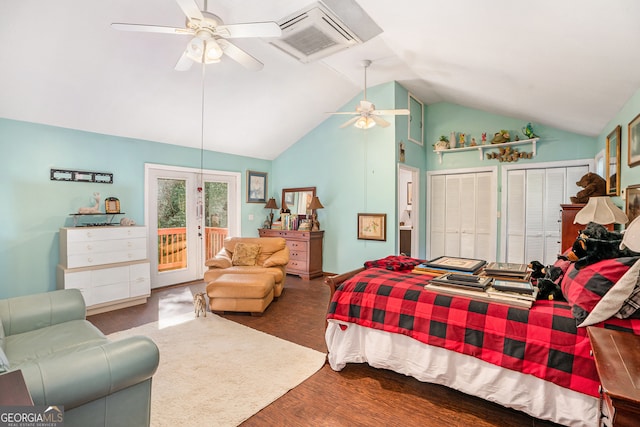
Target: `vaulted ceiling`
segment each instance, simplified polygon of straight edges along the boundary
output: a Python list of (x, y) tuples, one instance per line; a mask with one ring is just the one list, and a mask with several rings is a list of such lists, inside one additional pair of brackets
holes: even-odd
[[(383, 31), (366, 42), (304, 65), (263, 39), (235, 39), (234, 43), (265, 64), (260, 72), (249, 71), (230, 59), (185, 71), (173, 70), (190, 36), (115, 31), (109, 24), (116, 22), (185, 27), (185, 16), (175, 0), (113, 0), (98, 2), (75, 0), (5, 0), (0, 3), (0, 117), (199, 148), (201, 144), (201, 111), (204, 98), (204, 148), (211, 150), (266, 159), (273, 159), (328, 117), (326, 112), (340, 109), (363, 90), (362, 59), (374, 60), (368, 71), (368, 86), (396, 80), (428, 105), (444, 101), (591, 136), (599, 135), (609, 121), (640, 87), (640, 3), (636, 0), (448, 0), (354, 0)], [(228, 24), (280, 20), (314, 3), (310, 0), (208, 0), (207, 8)], [(203, 10), (203, 0), (196, 0)]]

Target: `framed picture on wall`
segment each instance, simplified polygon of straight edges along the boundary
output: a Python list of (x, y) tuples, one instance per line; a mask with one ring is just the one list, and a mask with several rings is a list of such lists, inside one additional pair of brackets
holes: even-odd
[(358, 239), (363, 240), (371, 240), (386, 241), (386, 214), (378, 214), (358, 213)]
[(640, 113), (628, 124), (628, 166), (632, 167), (640, 164)]
[(631, 185), (626, 188), (626, 213), (630, 222), (637, 217), (640, 216), (640, 184), (636, 185)]
[(266, 203), (267, 179), (267, 173), (259, 172), (248, 170), (247, 173), (247, 203)]

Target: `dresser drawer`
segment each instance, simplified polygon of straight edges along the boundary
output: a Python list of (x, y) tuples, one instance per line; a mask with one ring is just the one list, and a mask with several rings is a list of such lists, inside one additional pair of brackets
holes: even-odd
[(146, 248), (137, 250), (116, 252), (80, 254), (68, 256), (66, 266), (68, 268), (74, 268), (103, 265), (122, 262), (126, 262), (144, 259), (146, 259)]
[(290, 251), (290, 260), (302, 261), (306, 262), (308, 257), (308, 252), (304, 251), (300, 251), (292, 250), (294, 251)]
[(146, 227), (142, 226), (124, 227), (115, 226), (111, 227), (89, 227), (67, 228), (61, 229), (61, 241), (64, 237), (67, 243), (82, 241), (108, 240), (119, 239), (135, 238), (137, 237), (146, 238)]
[(308, 263), (304, 260), (298, 260), (290, 259), (289, 263), (287, 265), (287, 270), (296, 271), (306, 271), (307, 269)]
[(309, 244), (305, 241), (289, 240), (287, 240), (287, 246), (289, 247), (290, 251), (302, 251), (307, 252)]
[(143, 237), (141, 238), (133, 238), (121, 239), (107, 240), (85, 241), (69, 242), (67, 246), (67, 256), (79, 254), (102, 253), (128, 251), (144, 249), (146, 250), (147, 244), (147, 239)]

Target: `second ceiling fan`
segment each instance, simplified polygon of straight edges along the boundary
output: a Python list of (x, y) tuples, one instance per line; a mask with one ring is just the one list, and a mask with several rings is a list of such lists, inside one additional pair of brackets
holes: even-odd
[(195, 0), (175, 0), (186, 16), (186, 28), (180, 28), (139, 24), (116, 23), (110, 24), (113, 28), (126, 31), (162, 33), (194, 36), (187, 45), (186, 49), (174, 68), (180, 71), (188, 70), (193, 62), (208, 64), (218, 62), (224, 54), (251, 70), (257, 71), (263, 68), (263, 64), (255, 58), (228, 40), (234, 38), (281, 37), (281, 30), (276, 22), (264, 22), (233, 24), (225, 25), (217, 15), (207, 12), (207, 1), (205, 0), (204, 11), (200, 10)]
[(342, 129), (353, 124), (353, 125), (361, 129), (368, 129), (376, 125), (383, 127), (387, 127), (391, 124), (380, 116), (409, 115), (410, 111), (406, 109), (380, 110), (376, 110), (374, 104), (367, 100), (367, 68), (373, 63), (369, 60), (363, 60), (362, 65), (364, 68), (364, 99), (360, 101), (356, 107), (355, 112), (334, 112), (329, 114), (338, 115), (356, 115), (340, 126)]

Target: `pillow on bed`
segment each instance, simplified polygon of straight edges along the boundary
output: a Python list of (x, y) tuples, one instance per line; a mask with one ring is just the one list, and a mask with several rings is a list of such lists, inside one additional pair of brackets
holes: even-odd
[(640, 260), (637, 260), (626, 272), (608, 291), (595, 306), (583, 322), (578, 326), (582, 327), (592, 325), (606, 320), (614, 316), (620, 318), (626, 318), (635, 316), (640, 306)]
[(562, 292), (572, 309), (572, 313), (580, 325), (602, 298), (639, 258), (637, 257), (626, 257), (624, 258), (607, 259), (584, 267), (579, 270), (575, 268), (575, 264), (571, 264), (564, 277), (561, 284)]
[(400, 271), (413, 270), (413, 268), (422, 263), (427, 261), (405, 256), (399, 256), (391, 255), (381, 259), (367, 261), (363, 264), (366, 269), (373, 268), (381, 268), (392, 271)]

